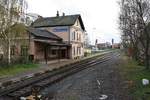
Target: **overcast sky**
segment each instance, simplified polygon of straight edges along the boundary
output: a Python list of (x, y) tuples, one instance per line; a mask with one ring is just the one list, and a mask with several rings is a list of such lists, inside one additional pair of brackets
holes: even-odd
[(81, 14), (82, 19), (92, 44), (94, 44), (94, 43), (97, 38), (99, 43), (106, 42), (111, 42), (111, 39), (114, 38), (115, 42), (120, 42), (120, 33), (118, 27), (118, 21), (119, 7), (117, 3), (118, 0), (27, 0), (29, 6), (28, 8), (28, 12), (36, 13), (42, 16), (47, 17), (56, 16), (57, 9), (60, 13), (60, 16), (63, 12), (67, 15), (76, 14)]

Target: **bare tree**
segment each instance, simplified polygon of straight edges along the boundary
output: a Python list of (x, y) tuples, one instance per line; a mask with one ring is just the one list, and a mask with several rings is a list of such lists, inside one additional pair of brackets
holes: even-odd
[(149, 69), (149, 61), (150, 53), (149, 55), (150, 45), (150, 36), (149, 32), (150, 32), (148, 29), (150, 28), (149, 26), (150, 18), (150, 1), (148, 0), (121, 0), (120, 5), (121, 10), (120, 15), (120, 28), (122, 31), (123, 35), (123, 39), (126, 39), (124, 38), (128, 37), (128, 42), (133, 49), (133, 56), (137, 59), (139, 59), (140, 55), (139, 57), (140, 53), (142, 55), (143, 53), (144, 57), (143, 57), (145, 64), (146, 68)]
[(11, 62), (11, 56), (10, 52), (11, 46), (15, 41), (13, 40), (22, 35), (20, 34), (22, 33), (25, 31), (25, 27), (24, 24), (19, 23), (20, 12), (22, 8), (21, 4), (18, 8), (17, 4), (18, 0), (2, 0), (0, 3), (0, 33), (1, 45), (4, 49), (4, 53), (7, 57), (8, 64), (12, 63)]

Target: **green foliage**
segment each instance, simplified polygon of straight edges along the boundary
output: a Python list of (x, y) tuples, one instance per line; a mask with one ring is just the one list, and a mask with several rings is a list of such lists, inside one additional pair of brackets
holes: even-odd
[(132, 87), (129, 87), (129, 91), (132, 96), (133, 96), (134, 100), (150, 100), (150, 94), (146, 94), (149, 93), (150, 93), (150, 85), (144, 86), (142, 84), (142, 79), (145, 78), (150, 80), (150, 74), (149, 70), (145, 70), (145, 67), (143, 66), (139, 66), (137, 62), (127, 58), (128, 57), (124, 57), (124, 64), (120, 65), (120, 70), (121, 68), (120, 72), (123, 77), (128, 81), (132, 81), (133, 83)]
[(141, 60), (141, 55), (144, 56), (142, 59), (144, 62), (146, 70), (147, 68), (148, 70), (150, 66), (149, 62), (150, 58), (149, 54), (150, 46), (150, 33), (149, 35), (150, 29), (150, 24), (149, 17), (150, 19), (150, 14), (146, 12), (150, 12), (150, 0), (120, 0), (120, 15), (119, 19), (120, 23), (119, 27), (122, 32), (122, 36), (123, 46), (126, 48), (130, 47), (134, 48), (133, 52), (132, 57), (136, 58), (137, 60)]
[(26, 30), (26, 28), (24, 24), (20, 23), (18, 23), (19, 21), (19, 17), (20, 17), (19, 13), (20, 13), (23, 6), (21, 7), (22, 6), (17, 4), (18, 0), (12, 0), (8, 2), (8, 4), (9, 6), (4, 7), (4, 6), (0, 4), (0, 35), (3, 39), (7, 40), (9, 38), (13, 38), (19, 35), (20, 32), (20, 34), (25, 32)]
[[(4, 55), (5, 53), (4, 57), (7, 57), (8, 62), (10, 65), (12, 58), (10, 54), (10, 48), (11, 46), (16, 44), (19, 40), (19, 43), (21, 40), (21, 42), (25, 40), (26, 39), (22, 39), (25, 37), (24, 34), (26, 32), (26, 28), (24, 24), (18, 22), (20, 22), (19, 20), (20, 16), (20, 12), (23, 12), (23, 7), (24, 7), (23, 5), (19, 5), (20, 3), (19, 4), (18, 0), (9, 0), (7, 5), (0, 4), (0, 39), (1, 43), (0, 41), (0, 47), (1, 45), (4, 51)], [(2, 0), (3, 3), (4, 0)]]

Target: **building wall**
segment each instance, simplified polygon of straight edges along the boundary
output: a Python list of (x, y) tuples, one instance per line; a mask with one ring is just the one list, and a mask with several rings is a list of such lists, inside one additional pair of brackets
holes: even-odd
[[(14, 63), (18, 62), (21, 63), (19, 62), (24, 60), (25, 62), (25, 58), (28, 58), (28, 54), (29, 50), (28, 52), (29, 48), (29, 39), (24, 39), (26, 38), (22, 39), (17, 39), (17, 38), (11, 41), (10, 49), (10, 52), (11, 62)], [(9, 49), (6, 49), (5, 48), (4, 59), (7, 59), (7, 55), (9, 54), (6, 54), (5, 53), (7, 53), (7, 50)]]
[(62, 38), (63, 40), (63, 42), (65, 42), (71, 45), (71, 47), (68, 52), (69, 52), (69, 58), (76, 59), (76, 58), (80, 58), (84, 56), (84, 34), (85, 34), (81, 27), (79, 20), (77, 20), (74, 25), (70, 26), (63, 26), (49, 27), (39, 28), (41, 29), (45, 29), (49, 31)]
[[(48, 46), (48, 44), (44, 42), (44, 41), (51, 42), (55, 42), (57, 41), (47, 39), (47, 41), (45, 38), (45, 40), (42, 38), (38, 39), (34, 39), (33, 36), (30, 41), (30, 44), (29, 55), (33, 55), (34, 56), (34, 60), (38, 61), (42, 60), (41, 61), (45, 59), (45, 49), (47, 49), (47, 53), (48, 51), (47, 56), (50, 57), (51, 55), (51, 53), (47, 46)], [(42, 40), (40, 42), (36, 40)], [(43, 42), (42, 41), (43, 39)]]
[(56, 27), (48, 27), (44, 28), (51, 32), (56, 34), (58, 36), (62, 38), (64, 40), (62, 41), (68, 42), (69, 40), (69, 26), (58, 26)]
[(115, 48), (120, 48), (120, 43), (115, 43), (113, 44), (112, 45), (113, 50)]
[(71, 58), (75, 58), (74, 59), (79, 57), (83, 57), (84, 55), (84, 32), (81, 27), (79, 21), (78, 19), (74, 25), (70, 27), (70, 42), (72, 46), (71, 54)]
[(35, 48), (34, 46), (35, 53), (34, 51), (35, 55), (34, 53), (34, 59), (36, 60), (40, 60), (38, 61), (46, 59), (44, 57), (44, 46), (39, 43), (35, 42), (34, 41), (35, 46), (34, 44)]
[(37, 61), (42, 61), (46, 60), (47, 57), (47, 60), (58, 59), (64, 59), (68, 58), (67, 51), (67, 47), (63, 46), (65, 47), (54, 46), (50, 45), (49, 46), (45, 43), (38, 42), (34, 42), (34, 51), (35, 49), (34, 56), (34, 60)]
[(29, 51), (29, 55), (35, 55), (35, 44), (34, 40), (31, 39), (30, 42), (29, 48), (30, 47)]
[[(30, 45), (29, 41), (29, 37), (27, 33), (22, 33), (22, 37), (18, 37), (12, 38), (10, 44), (11, 42), (10, 47), (10, 52), (11, 62), (13, 63), (14, 62), (18, 62), (22, 59), (23, 61), (23, 58), (28, 57), (28, 54), (30, 51), (29, 52), (30, 48), (29, 43)], [(7, 59), (8, 51), (8, 47), (5, 43), (8, 41), (3, 41), (4, 45), (2, 45), (3, 56), (5, 56), (2, 58)]]

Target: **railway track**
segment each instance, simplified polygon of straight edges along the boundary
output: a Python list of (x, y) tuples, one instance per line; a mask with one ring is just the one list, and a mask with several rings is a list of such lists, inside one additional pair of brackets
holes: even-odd
[(52, 84), (56, 83), (61, 80), (64, 79), (64, 78), (76, 73), (87, 68), (91, 67), (95, 65), (106, 61), (110, 59), (112, 54), (115, 55), (115, 53), (111, 52), (109, 53), (104, 55), (98, 56), (84, 60), (80, 62), (73, 64), (69, 66), (65, 66), (61, 68), (58, 70), (53, 70), (55, 71), (45, 73), (37, 77), (34, 77), (30, 79), (23, 81), (17, 83), (9, 86), (9, 87), (0, 90), (0, 96), (12, 98), (12, 99), (17, 100), (21, 97), (23, 96), (27, 96), (31, 95), (31, 90), (33, 86), (38, 86), (42, 88), (40, 89), (43, 89)]

